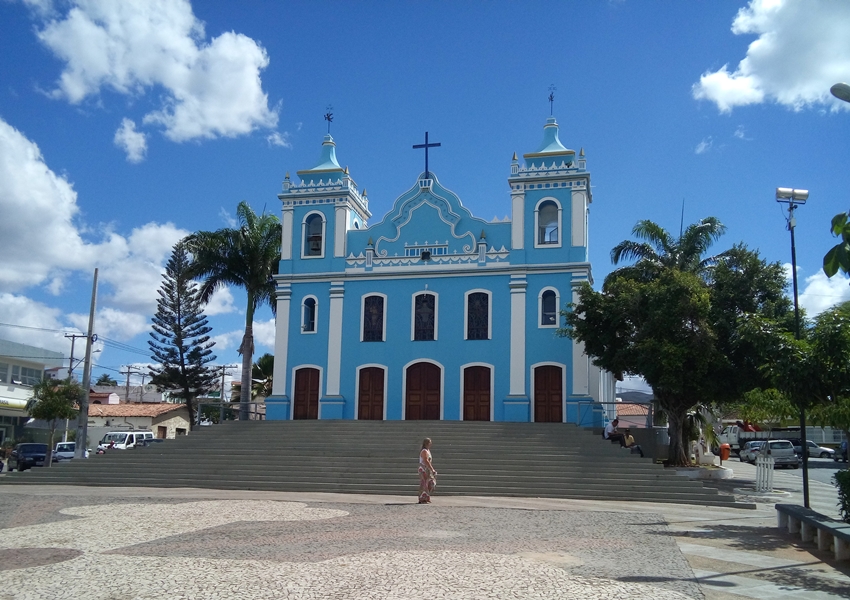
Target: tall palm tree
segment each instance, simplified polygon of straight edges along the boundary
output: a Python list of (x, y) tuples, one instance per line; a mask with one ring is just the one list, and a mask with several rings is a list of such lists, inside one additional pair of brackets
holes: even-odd
[(193, 256), (193, 262), (190, 269), (194, 277), (203, 279), (199, 296), (204, 303), (208, 302), (216, 290), (228, 286), (244, 288), (247, 294), (247, 302), (245, 330), (239, 349), (242, 359), (240, 406), (240, 420), (247, 420), (251, 389), (252, 361), (254, 349), (253, 322), (255, 311), (266, 303), (275, 311), (275, 283), (273, 278), (277, 271), (280, 258), (281, 236), (281, 224), (275, 215), (263, 213), (258, 216), (245, 201), (241, 201), (237, 207), (238, 229), (226, 228), (211, 232), (200, 231), (189, 236), (186, 241), (187, 247)]
[(726, 228), (716, 217), (708, 217), (690, 225), (676, 238), (655, 222), (648, 220), (639, 221), (632, 230), (632, 234), (641, 241), (624, 240), (611, 250), (611, 259), (615, 265), (626, 260), (635, 260), (634, 264), (616, 270), (611, 274), (636, 276), (642, 279), (652, 279), (666, 268), (672, 268), (693, 273), (705, 277), (713, 266), (723, 255), (703, 257), (713, 243), (722, 236)]
[(268, 353), (266, 353), (259, 358), (253, 365), (252, 372), (252, 378), (253, 382), (252, 389), (252, 396), (256, 397), (260, 396), (265, 397), (271, 396), (273, 384), (274, 356)]

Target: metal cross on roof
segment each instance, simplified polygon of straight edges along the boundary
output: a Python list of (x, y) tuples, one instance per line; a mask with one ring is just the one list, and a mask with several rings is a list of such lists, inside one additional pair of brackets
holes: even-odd
[(440, 147), (442, 143), (429, 143), (429, 134), (426, 130), (425, 137), (425, 144), (413, 145), (413, 149), (418, 149), (425, 148), (425, 180), (430, 178), (428, 158), (428, 149), (432, 147)]
[(554, 93), (555, 92), (557, 88), (553, 84), (548, 87), (550, 93), (548, 99), (550, 103), (550, 116), (554, 115), (553, 114), (553, 105), (555, 96)]
[(328, 123), (328, 134), (330, 134), (330, 127), (333, 120), (333, 113), (331, 112), (333, 108), (330, 104), (326, 108), (327, 112), (324, 116), (324, 121), (325, 119)]

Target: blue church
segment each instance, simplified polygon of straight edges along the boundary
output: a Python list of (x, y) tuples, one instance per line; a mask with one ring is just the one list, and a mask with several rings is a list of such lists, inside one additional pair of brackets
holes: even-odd
[(276, 290), (276, 332), (273, 395), (267, 399), (267, 419), (405, 419), (576, 422), (597, 402), (614, 400), (614, 379), (591, 364), (580, 343), (554, 335), (563, 322), (558, 310), (574, 298), (576, 287), (592, 277), (588, 254), (588, 209), (592, 200), (590, 178), (583, 149), (578, 154), (562, 145), (554, 116), (546, 120), (541, 147), (510, 163), (510, 220), (488, 222), (474, 216), (428, 167), (426, 133), (426, 168), (398, 198), (381, 221), (372, 224), (367, 195), (338, 163), (334, 138), (326, 134), (317, 165), (297, 172), (298, 182), (286, 175), (282, 191), (282, 251)]

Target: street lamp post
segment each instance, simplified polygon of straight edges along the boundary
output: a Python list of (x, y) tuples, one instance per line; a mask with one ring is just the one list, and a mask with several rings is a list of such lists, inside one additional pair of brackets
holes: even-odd
[[(776, 188), (776, 202), (788, 203), (788, 212), (787, 227), (790, 232), (791, 244), (793, 290), (795, 325), (795, 339), (800, 340), (800, 322), (799, 313), (795, 237), (796, 220), (794, 214), (797, 206), (805, 204), (809, 195), (808, 190), (785, 188)], [(804, 506), (809, 509), (808, 454), (806, 431), (806, 425), (805, 404), (800, 404), (800, 413), (801, 444), (802, 452), (802, 468)]]

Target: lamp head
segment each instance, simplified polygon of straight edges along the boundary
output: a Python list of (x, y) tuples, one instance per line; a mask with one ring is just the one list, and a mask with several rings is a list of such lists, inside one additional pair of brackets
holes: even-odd
[(798, 204), (805, 204), (808, 198), (809, 194), (808, 190), (779, 187), (776, 190), (776, 200), (780, 202)]
[(837, 98), (846, 102), (850, 102), (850, 86), (846, 83), (836, 83), (830, 88), (830, 92)]

